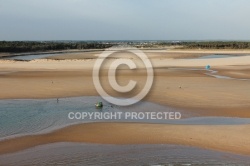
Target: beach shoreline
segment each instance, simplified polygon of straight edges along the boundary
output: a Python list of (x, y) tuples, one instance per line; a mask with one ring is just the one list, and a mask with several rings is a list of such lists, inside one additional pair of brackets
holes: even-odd
[[(242, 56), (223, 59), (187, 59), (194, 56), (187, 53), (182, 59), (178, 58), (173, 59), (171, 55), (165, 59), (163, 55), (150, 55), (155, 71), (154, 83), (150, 92), (144, 100), (177, 108), (181, 108), (189, 112), (203, 117), (212, 116), (250, 118), (250, 93), (245, 89), (250, 89), (249, 81), (243, 81), (239, 79), (248, 79), (250, 75), (250, 56)], [(58, 142), (78, 142), (112, 144), (175, 144), (195, 146), (207, 149), (212, 149), (249, 155), (250, 149), (245, 144), (250, 142), (249, 125), (206, 126), (198, 125), (187, 126), (181, 125), (171, 125), (115, 123), (109, 123), (99, 124), (83, 124), (67, 127), (44, 135), (28, 136), (7, 140), (0, 142), (0, 154), (14, 152), (39, 145)], [(0, 99), (35, 99), (58, 98), (80, 96), (97, 96), (98, 94), (93, 84), (92, 75), (93, 65), (97, 57), (96, 53), (92, 54), (90, 60), (85, 54), (81, 60), (68, 59), (64, 57), (62, 60), (46, 59), (26, 61), (0, 60)], [(127, 80), (133, 79), (141, 83), (145, 82), (145, 71), (140, 64), (138, 72), (134, 72), (124, 69), (119, 71), (120, 75), (117, 78), (119, 83), (126, 85)], [(234, 79), (220, 79), (207, 75), (204, 68), (207, 64), (211, 65), (213, 70), (217, 70), (219, 74), (236, 78)], [(104, 74), (101, 78), (109, 93), (118, 97), (124, 97), (112, 91)], [(82, 137), (82, 129), (89, 133), (89, 137)], [(129, 95), (136, 93), (142, 89), (140, 85), (135, 91)], [(115, 59), (109, 59), (107, 66)], [(107, 139), (102, 140), (98, 139), (103, 137)], [(116, 139), (111, 139), (114, 135)], [(106, 65), (103, 71), (106, 71)]]
[(173, 144), (191, 146), (200, 147), (200, 148), (231, 152), (246, 155), (250, 155), (249, 143), (250, 143), (250, 125), (212, 125), (208, 126), (198, 125), (170, 125), (154, 124), (132, 123), (89, 123), (83, 124), (73, 125), (47, 134), (27, 136), (5, 140), (0, 142), (0, 154), (4, 154), (16, 152), (40, 145), (61, 142), (89, 143), (94, 144), (115, 144), (119, 145), (142, 144)]

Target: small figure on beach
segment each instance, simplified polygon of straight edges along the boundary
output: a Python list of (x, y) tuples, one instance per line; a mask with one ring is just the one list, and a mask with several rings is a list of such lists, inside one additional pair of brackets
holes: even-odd
[(59, 103), (59, 99), (57, 97), (57, 103)]

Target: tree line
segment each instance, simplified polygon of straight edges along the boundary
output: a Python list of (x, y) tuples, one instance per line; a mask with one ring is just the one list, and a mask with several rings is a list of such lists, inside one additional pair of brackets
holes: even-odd
[(36, 41), (0, 41), (0, 52), (8, 52), (12, 53), (25, 52), (48, 51), (64, 50), (77, 49), (81, 50), (82, 49), (103, 49), (111, 47), (115, 45), (123, 44), (127, 44), (135, 47), (142, 48), (155, 48), (153, 47), (159, 48), (171, 46), (178, 46), (178, 48), (189, 49), (250, 49), (250, 42), (232, 41), (233, 42), (227, 41), (206, 41), (208, 42), (202, 41), (199, 42), (195, 41), (154, 41), (156, 42), (148, 41), (149, 42), (141, 41), (143, 42), (137, 41), (136, 42), (130, 41), (126, 41), (122, 42), (112, 41), (107, 42), (101, 41), (100, 42), (96, 41), (78, 41), (80, 42), (75, 41), (69, 42), (70, 41), (65, 42), (53, 41), (40, 41), (42, 42)]
[(114, 45), (108, 43), (92, 42), (47, 42), (27, 41), (0, 41), (0, 52), (10, 52), (14, 53), (21, 52), (27, 52), (46, 51), (61, 50), (80, 49), (104, 49), (110, 47)]
[(190, 49), (250, 49), (250, 42), (184, 42), (183, 44), (182, 42), (183, 48)]
[(167, 41), (169, 42), (160, 42), (155, 45), (159, 46), (163, 46), (161, 47), (168, 46), (178, 46), (178, 50), (179, 48), (186, 49), (250, 49), (250, 42), (236, 41), (205, 41), (207, 42), (203, 41), (175, 41), (171, 42)]

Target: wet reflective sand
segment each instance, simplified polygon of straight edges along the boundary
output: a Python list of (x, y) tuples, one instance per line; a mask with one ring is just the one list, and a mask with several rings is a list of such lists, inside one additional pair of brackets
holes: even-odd
[(98, 165), (102, 166), (107, 165), (119, 165), (123, 166), (132, 165), (246, 165), (250, 163), (250, 157), (242, 155), (201, 149), (192, 147), (175, 145), (111, 145), (89, 144), (58, 143), (56, 143), (37, 147), (13, 154), (4, 155), (0, 156), (0, 165), (21, 165), (19, 166), (30, 165), (68, 165), (76, 166), (85, 165)]

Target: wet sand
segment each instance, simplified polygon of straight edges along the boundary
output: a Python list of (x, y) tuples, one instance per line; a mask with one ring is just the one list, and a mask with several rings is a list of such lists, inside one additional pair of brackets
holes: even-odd
[[(249, 81), (236, 80), (219, 79), (206, 75), (204, 71), (200, 70), (179, 70), (174, 68), (184, 68), (188, 69), (193, 68), (203, 69), (205, 65), (209, 64), (220, 73), (237, 78), (249, 78), (250, 64), (250, 56), (246, 56), (221, 59), (170, 59), (156, 56), (151, 60), (155, 69), (155, 80), (152, 89), (145, 99), (146, 100), (175, 107), (184, 109), (199, 116), (222, 116), (250, 118), (250, 94), (248, 90), (250, 87)], [(250, 131), (249, 125), (217, 126), (209, 126), (195, 125), (197, 126), (171, 125), (133, 124), (113, 124), (89, 124), (73, 126), (45, 135), (29, 136), (8, 140), (0, 143), (0, 154), (14, 152), (39, 145), (58, 142), (79, 142), (113, 144), (175, 144), (196, 146), (208, 149), (213, 149), (232, 152), (249, 155)], [(96, 56), (92, 59), (74, 60), (35, 60), (27, 62), (0, 60), (0, 99), (51, 98), (55, 98), (77, 96), (94, 96), (98, 95), (93, 85), (92, 78), (92, 70)], [(120, 74), (117, 78), (119, 83), (126, 85), (129, 79), (133, 79), (140, 83), (135, 92), (126, 95), (131, 95), (140, 91), (142, 86), (145, 81), (145, 70), (140, 69), (136, 72), (132, 72), (128, 70), (120, 70)], [(109, 83), (104, 75), (101, 79), (108, 92), (113, 95), (123, 97), (111, 90)], [(188, 55), (189, 58), (194, 55)], [(106, 65), (110, 64), (112, 59)]]
[[(142, 49), (142, 50), (146, 55), (152, 59), (156, 59), (158, 58), (163, 59), (167, 58), (168, 59), (172, 58), (176, 59), (187, 58), (191, 58), (200, 57), (206, 55), (216, 54), (227, 55), (233, 55), (237, 56), (242, 55), (250, 55), (250, 50), (195, 50), (197, 49), (191, 50), (171, 49), (163, 50), (165, 49), (159, 50), (154, 50), (146, 49)], [(70, 54), (67, 53), (59, 55), (48, 57), (48, 59), (62, 60), (66, 59), (70, 60), (75, 59), (95, 59), (94, 55), (95, 56), (98, 56), (98, 54), (103, 53), (100, 50), (98, 51), (86, 52)]]
[(193, 146), (208, 149), (215, 149), (215, 150), (232, 152), (240, 154), (250, 155), (250, 125), (226, 125), (212, 126), (214, 125), (206, 126), (200, 125), (196, 126), (192, 125), (172, 125), (150, 124), (128, 123), (90, 123), (86, 124), (82, 124), (72, 126), (47, 134), (21, 137), (7, 140), (0, 142), (0, 154), (15, 152), (40, 145), (59, 142), (77, 142), (105, 144), (173, 144)]
[(77, 163), (74, 165), (88, 165), (109, 166), (146, 165), (157, 165), (161, 166), (170, 165), (246, 165), (250, 162), (250, 158), (245, 155), (239, 155), (231, 153), (221, 152), (202, 149), (188, 146), (172, 145), (157, 145), (153, 144), (147, 145), (113, 145), (95, 144), (73, 143), (63, 143), (48, 144), (25, 150), (24, 151), (12, 154), (8, 154), (0, 156), (0, 165), (9, 166), (17, 165), (22, 166), (33, 165), (40, 166), (44, 165), (48, 166), (61, 165), (71, 165)]
[[(249, 81), (218, 79), (205, 75), (203, 71), (183, 71), (165, 68), (167, 69), (159, 69), (155, 70), (155, 80), (152, 89), (145, 99), (146, 100), (162, 104), (185, 109), (201, 116), (220, 116), (243, 117), (250, 117), (249, 107), (250, 109), (250, 93), (246, 90), (250, 88)], [(93, 71), (89, 70), (82, 71), (78, 70), (73, 71), (65, 70), (56, 70), (44, 71), (14, 71), (0, 74), (0, 99), (44, 98), (56, 98), (78, 96), (97, 96), (98, 94), (95, 89), (91, 75)], [(141, 85), (145, 82), (144, 71), (136, 73), (132, 73), (128, 71), (122, 71), (123, 76), (118, 77), (120, 83), (127, 84), (127, 81), (131, 79), (138, 81)], [(122, 97), (128, 97), (117, 93), (112, 90), (107, 79), (103, 78), (102, 77), (104, 86), (106, 87), (110, 94)], [(142, 89), (140, 85), (134, 93), (136, 93)], [(183, 87), (180, 90), (179, 86)]]

